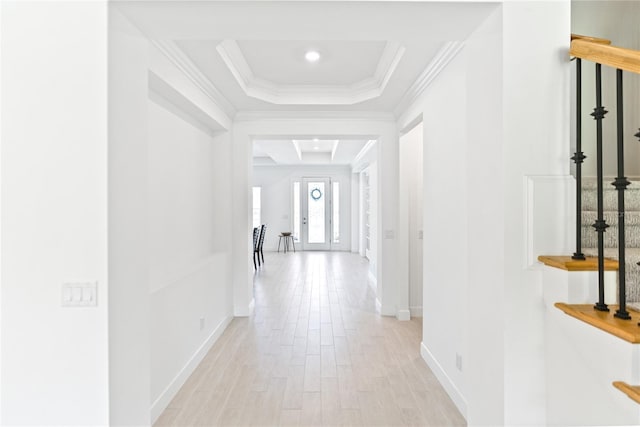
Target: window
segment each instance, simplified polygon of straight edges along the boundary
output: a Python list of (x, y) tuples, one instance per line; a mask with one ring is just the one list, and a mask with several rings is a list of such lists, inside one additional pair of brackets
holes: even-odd
[(292, 196), (293, 204), (293, 237), (295, 241), (300, 241), (300, 212), (301, 208), (300, 203), (300, 182), (293, 182), (293, 192)]
[(339, 211), (340, 207), (339, 203), (340, 199), (339, 182), (334, 181), (332, 184), (332, 240), (333, 243), (339, 243), (340, 239), (340, 230)]
[(261, 223), (261, 187), (253, 187), (252, 192), (253, 198), (252, 196), (253, 203), (252, 201), (253, 211), (253, 228), (260, 227)]

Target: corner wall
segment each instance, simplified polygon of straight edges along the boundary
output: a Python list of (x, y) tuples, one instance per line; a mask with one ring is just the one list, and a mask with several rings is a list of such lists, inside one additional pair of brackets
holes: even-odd
[[(211, 100), (194, 91), (193, 83), (122, 14), (115, 3), (110, 8), (109, 37), (109, 250), (110, 293), (109, 297), (110, 423), (116, 425), (150, 425), (159, 416), (231, 320), (233, 299), (230, 265), (231, 247), (231, 210), (218, 208), (231, 205), (231, 190), (228, 183), (231, 172), (231, 144), (229, 134), (217, 120), (219, 110)], [(171, 90), (156, 92), (157, 87)]]
[(567, 250), (570, 236), (566, 213), (571, 195), (569, 184), (569, 1), (504, 1), (466, 41), (463, 49), (425, 91), (421, 99), (400, 117), (399, 127), (404, 128), (422, 114), (424, 118), (424, 273), (424, 298), (423, 355), (470, 425), (545, 425), (544, 336), (540, 272), (534, 257), (541, 252), (562, 253)]

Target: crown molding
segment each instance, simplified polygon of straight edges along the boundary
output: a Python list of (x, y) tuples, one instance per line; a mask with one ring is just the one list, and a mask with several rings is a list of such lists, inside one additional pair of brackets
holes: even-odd
[(341, 121), (368, 120), (380, 122), (396, 122), (396, 118), (394, 114), (389, 112), (367, 111), (262, 111), (253, 110), (249, 111), (237, 111), (234, 122), (266, 121), (271, 121), (286, 120), (290, 121), (307, 120), (328, 120)]
[(414, 82), (404, 95), (396, 107), (394, 111), (399, 118), (424, 92), (431, 83), (442, 71), (458, 54), (464, 46), (464, 42), (454, 41), (450, 41), (443, 45), (426, 68)]
[(151, 42), (185, 75), (208, 97), (228, 115), (231, 119), (235, 116), (236, 110), (233, 105), (187, 56), (173, 41), (169, 40), (152, 39)]
[(222, 59), (241, 88), (247, 96), (278, 105), (352, 105), (381, 96), (388, 82), (395, 71), (406, 49), (400, 43), (387, 41), (373, 76), (350, 85), (283, 85), (274, 83), (255, 75), (236, 41), (231, 39), (225, 39), (216, 48)]

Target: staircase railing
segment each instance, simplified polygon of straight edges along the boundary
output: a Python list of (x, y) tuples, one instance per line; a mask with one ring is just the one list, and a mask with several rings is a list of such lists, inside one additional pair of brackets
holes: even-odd
[[(618, 284), (619, 306), (614, 316), (618, 318), (627, 320), (632, 318), (626, 310), (625, 237), (625, 215), (624, 192), (630, 183), (624, 173), (623, 82), (623, 71), (640, 74), (640, 51), (611, 46), (608, 40), (576, 35), (572, 35), (570, 55), (576, 58), (576, 151), (571, 158), (576, 163), (576, 251), (572, 258), (579, 260), (585, 259), (582, 249), (581, 217), (582, 209), (582, 164), (586, 158), (582, 150), (582, 113), (581, 109), (582, 97), (582, 59), (595, 63), (595, 84), (596, 106), (591, 114), (596, 122), (596, 162), (597, 216), (593, 226), (598, 234), (598, 300), (593, 308), (600, 311), (610, 311), (605, 301), (604, 278), (604, 233), (609, 226), (604, 219), (603, 166), (603, 121), (608, 112), (602, 104), (602, 65), (615, 68), (616, 72), (617, 176), (612, 183), (618, 193)], [(640, 131), (634, 135), (640, 139)]]

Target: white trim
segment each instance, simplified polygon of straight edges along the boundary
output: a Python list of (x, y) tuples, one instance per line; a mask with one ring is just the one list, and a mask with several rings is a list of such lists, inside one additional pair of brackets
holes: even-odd
[(422, 341), (420, 354), (434, 374), (460, 412), (463, 417), (467, 420), (467, 402), (460, 390), (456, 386), (435, 358), (427, 348)]
[(402, 309), (400, 310), (398, 310), (396, 316), (397, 320), (402, 321), (409, 321), (411, 317), (411, 315), (410, 310)]
[(255, 75), (247, 61), (240, 47), (236, 41), (231, 39), (225, 39), (215, 47), (221, 58), (243, 91), (247, 96), (278, 105), (351, 105), (381, 96), (385, 88), (406, 50), (400, 43), (387, 41), (376, 68), (374, 75), (350, 85), (292, 85), (278, 84)]
[(151, 424), (154, 424), (181, 388), (203, 359), (231, 322), (233, 317), (229, 316), (224, 319), (219, 324), (205, 341), (160, 395), (153, 403), (150, 410), (151, 416)]
[(151, 39), (151, 42), (185, 75), (205, 94), (231, 118), (236, 114), (236, 110), (234, 106), (188, 57), (172, 40), (165, 40)]
[(376, 297), (375, 304), (376, 312), (379, 314), (383, 313), (382, 312), (382, 304), (379, 298)]
[(255, 309), (255, 298), (252, 298), (249, 304), (248, 309), (248, 317), (252, 315)]
[(404, 95), (396, 107), (394, 111), (399, 118), (420, 96), (431, 83), (453, 59), (454, 59), (464, 46), (464, 42), (455, 41), (451, 41), (444, 44), (431, 61), (427, 67), (414, 82)]
[(411, 317), (417, 317), (422, 318), (423, 316), (423, 307), (421, 306), (411, 306), (413, 307), (409, 307)]

